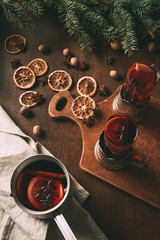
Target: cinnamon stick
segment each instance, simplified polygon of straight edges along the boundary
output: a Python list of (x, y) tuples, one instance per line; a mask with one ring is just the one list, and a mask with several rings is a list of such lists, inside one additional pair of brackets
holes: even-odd
[(25, 174), (37, 175), (49, 177), (59, 178), (60, 179), (64, 179), (65, 177), (65, 175), (60, 173), (46, 172), (47, 171), (33, 170), (28, 169), (24, 171), (27, 173)]

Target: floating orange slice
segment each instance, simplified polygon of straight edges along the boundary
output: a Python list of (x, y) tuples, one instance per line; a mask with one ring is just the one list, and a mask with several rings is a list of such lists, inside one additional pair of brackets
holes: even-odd
[(37, 176), (33, 178), (32, 178), (28, 186), (27, 193), (28, 198), (30, 202), (36, 209), (41, 210), (47, 210), (52, 208), (55, 206), (62, 200), (64, 193), (63, 185), (61, 181), (57, 179), (45, 177), (43, 176)]
[(77, 83), (77, 92), (81, 95), (89, 96), (93, 96), (96, 92), (97, 87), (97, 83), (95, 79), (89, 76), (85, 76), (81, 78), (80, 78)]
[(93, 116), (96, 105), (94, 100), (90, 97), (86, 96), (80, 96), (75, 99), (74, 100), (72, 104), (71, 109), (73, 113), (77, 118), (82, 119), (86, 119), (92, 116)]
[(5, 50), (10, 53), (12, 54), (16, 54), (21, 52), (26, 46), (26, 40), (23, 36), (19, 35), (12, 35), (8, 37), (5, 41)]
[(66, 90), (70, 88), (72, 84), (72, 79), (70, 75), (65, 71), (61, 70), (58, 70), (53, 72), (49, 75), (48, 80), (48, 84), (51, 89), (55, 91), (61, 91)]
[(40, 76), (44, 75), (47, 71), (48, 69), (48, 65), (46, 61), (40, 58), (38, 58), (33, 60), (28, 64), (28, 66), (31, 70), (32, 69), (36, 76)]
[(24, 106), (28, 107), (32, 107), (38, 104), (41, 100), (42, 94), (41, 96), (38, 92), (34, 91), (27, 91), (23, 93), (22, 93), (19, 98), (19, 103)]
[(25, 66), (21, 66), (23, 67), (20, 67), (15, 71), (13, 75), (13, 79), (15, 83), (19, 88), (24, 89), (28, 89), (32, 87), (35, 83), (36, 79), (34, 72), (29, 68)]

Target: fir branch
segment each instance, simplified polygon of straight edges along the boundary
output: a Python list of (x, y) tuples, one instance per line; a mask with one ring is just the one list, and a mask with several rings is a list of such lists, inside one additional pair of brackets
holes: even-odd
[[(77, 7), (77, 12), (81, 17), (83, 21), (84, 22), (85, 22), (89, 31), (89, 28), (92, 29), (92, 34), (94, 35), (98, 35), (97, 34), (101, 37), (101, 36), (106, 40), (109, 42), (114, 39), (115, 39), (116, 35), (117, 32), (116, 32), (115, 28), (111, 25), (110, 24), (107, 19), (106, 19), (100, 14), (99, 14), (92, 10), (92, 8), (88, 7), (86, 7), (86, 5), (79, 2), (80, 1), (75, 1), (76, 9)], [(92, 28), (91, 27), (92, 25)]]
[[(44, 13), (44, 8), (42, 3), (38, 0), (23, 0), (22, 7), (23, 9), (27, 9), (29, 11), (33, 13), (33, 15), (37, 16), (38, 17)], [(22, 2), (21, 0), (20, 2)]]
[(133, 54), (133, 51), (138, 50), (138, 40), (136, 34), (136, 30), (135, 32), (136, 27), (134, 19), (130, 11), (130, 5), (129, 1), (125, 2), (119, 1), (117, 2), (116, 2), (114, 10), (115, 13), (113, 14), (114, 18), (114, 22), (116, 26), (119, 31), (119, 35), (123, 40), (123, 48), (126, 54), (127, 52), (129, 56)]
[(69, 34), (73, 35), (77, 38), (81, 48), (86, 48), (91, 51), (94, 47), (94, 39), (98, 37), (102, 38), (108, 42), (116, 40), (123, 41), (123, 47), (126, 54), (130, 55), (139, 48), (141, 40), (148, 37), (155, 38), (159, 37), (160, 33), (160, 0), (88, 0), (90, 1), (82, 0), (6, 0), (0, 0), (0, 7), (5, 17), (10, 21), (18, 24), (22, 27), (26, 27), (33, 30), (35, 28), (31, 23), (31, 16), (33, 15), (38, 17), (43, 14), (46, 6), (54, 9), (58, 11), (59, 17), (66, 27)]
[[(87, 33), (81, 22), (79, 17), (76, 13), (75, 9), (75, 5), (74, 1), (66, 0), (61, 0), (62, 5), (61, 6), (57, 4), (57, 8), (59, 12), (61, 15), (60, 17), (63, 22), (65, 23), (65, 27), (67, 28), (69, 33), (72, 37), (73, 34), (77, 39), (82, 49), (87, 48), (90, 52), (94, 47), (94, 42), (92, 38), (89, 33)], [(62, 8), (63, 6), (63, 10)]]
[(0, 5), (4, 14), (9, 21), (15, 23), (15, 24), (18, 23), (21, 28), (24, 26), (29, 29), (31, 30), (35, 30), (35, 26), (31, 23), (31, 17), (25, 13), (24, 13), (21, 5), (17, 2), (12, 1), (8, 0), (9, 1), (3, 1), (1, 0), (0, 3)]

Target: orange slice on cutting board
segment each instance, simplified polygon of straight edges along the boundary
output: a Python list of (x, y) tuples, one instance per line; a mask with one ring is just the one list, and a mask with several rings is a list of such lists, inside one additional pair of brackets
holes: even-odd
[(94, 115), (94, 111), (96, 107), (95, 101), (90, 97), (86, 96), (80, 96), (73, 100), (73, 102), (71, 108), (72, 113), (78, 118), (81, 119), (86, 119)]

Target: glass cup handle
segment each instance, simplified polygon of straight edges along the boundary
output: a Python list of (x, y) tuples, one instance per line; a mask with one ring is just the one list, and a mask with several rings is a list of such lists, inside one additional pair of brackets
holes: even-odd
[(137, 155), (135, 154), (133, 154), (129, 156), (129, 162), (138, 167), (144, 169), (146, 168), (146, 163)]

